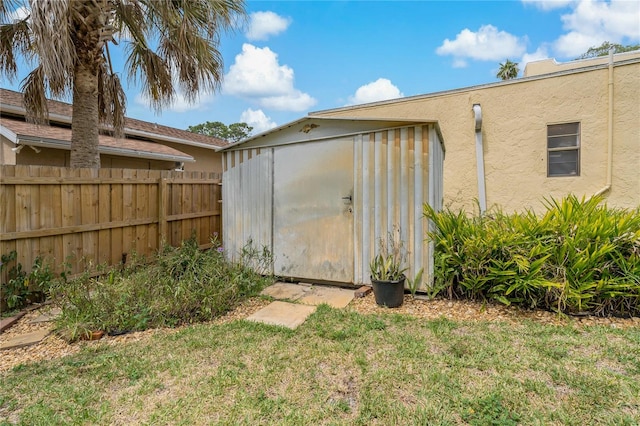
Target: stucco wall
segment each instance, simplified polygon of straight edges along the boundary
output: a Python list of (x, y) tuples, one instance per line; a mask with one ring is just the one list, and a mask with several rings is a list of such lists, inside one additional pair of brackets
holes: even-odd
[(0, 135), (0, 164), (15, 165), (16, 158), (16, 154), (11, 150), (15, 145), (8, 139)]
[[(439, 121), (446, 148), (444, 175), (444, 193), (445, 205), (455, 209), (474, 209), (477, 190), (473, 104), (480, 103), (482, 108), (487, 200), (488, 207), (496, 205), (507, 211), (515, 211), (530, 208), (541, 211), (544, 197), (558, 198), (570, 193), (580, 196), (593, 194), (605, 186), (607, 178), (608, 79), (608, 70), (605, 68), (549, 78), (513, 81), (502, 84), (337, 110), (313, 113), (320, 116), (414, 119), (435, 119)], [(614, 140), (612, 189), (607, 198), (608, 204), (621, 207), (637, 207), (640, 203), (640, 63), (614, 67)], [(580, 177), (547, 177), (547, 124), (581, 122), (581, 156)]]
[(172, 143), (166, 142), (162, 142), (163, 145), (167, 145), (191, 156), (197, 161), (193, 162), (185, 162), (184, 167), (184, 171), (200, 171), (213, 172), (222, 174), (222, 154), (211, 149), (202, 148), (183, 144)]

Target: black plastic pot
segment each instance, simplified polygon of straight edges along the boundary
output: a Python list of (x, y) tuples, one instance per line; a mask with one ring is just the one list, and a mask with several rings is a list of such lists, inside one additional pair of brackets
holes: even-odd
[(402, 306), (404, 299), (404, 288), (405, 278), (403, 275), (402, 279), (395, 281), (382, 281), (371, 279), (376, 303), (381, 306), (385, 306), (391, 308)]

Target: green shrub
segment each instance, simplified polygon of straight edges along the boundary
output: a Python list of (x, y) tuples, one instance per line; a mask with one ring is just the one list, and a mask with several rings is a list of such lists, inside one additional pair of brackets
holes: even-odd
[(546, 200), (546, 213), (539, 217), (532, 211), (507, 215), (497, 209), (482, 216), (468, 216), (464, 211), (454, 212), (448, 210), (437, 213), (425, 204), (424, 213), (433, 223), (435, 229), (427, 235), (435, 242), (435, 288), (450, 297), (462, 297), (474, 299), (494, 299), (506, 304), (513, 303), (570, 313), (587, 312), (598, 315), (640, 315), (640, 209), (632, 210), (612, 209), (603, 204), (601, 198), (579, 199), (573, 195), (560, 200)]
[[(215, 244), (213, 248), (203, 251), (199, 249), (195, 238), (183, 242), (179, 248), (164, 246), (150, 265), (140, 262), (122, 269), (113, 269), (98, 278), (81, 277), (67, 282), (62, 282), (51, 291), (62, 310), (58, 325), (61, 331), (70, 340), (75, 340), (91, 330), (102, 330), (113, 334), (122, 332), (211, 320), (236, 306), (244, 298), (254, 295), (271, 282), (272, 278), (260, 275), (244, 263), (227, 261), (220, 247)], [(247, 251), (257, 256), (257, 252), (245, 247)], [(260, 259), (253, 259), (260, 264)]]
[(6, 269), (8, 281), (0, 286), (0, 298), (10, 310), (19, 309), (31, 303), (42, 301), (48, 292), (54, 275), (48, 264), (43, 261), (42, 257), (36, 257), (32, 266), (31, 271), (27, 273), (23, 268), (21, 263), (17, 262), (17, 253), (14, 249), (9, 254), (5, 254), (0, 257), (0, 273)]

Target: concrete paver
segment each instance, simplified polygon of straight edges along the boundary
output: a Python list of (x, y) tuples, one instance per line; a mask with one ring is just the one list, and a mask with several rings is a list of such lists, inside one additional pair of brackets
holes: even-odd
[(46, 337), (50, 332), (50, 330), (41, 330), (17, 336), (4, 342), (0, 345), (0, 350), (18, 348), (33, 345), (38, 343)]
[(292, 329), (296, 328), (304, 322), (308, 316), (312, 314), (318, 308), (314, 306), (279, 301), (275, 301), (247, 318), (248, 321), (258, 322), (273, 325), (278, 325)]
[(335, 287), (321, 286), (313, 286), (310, 291), (298, 300), (301, 303), (312, 305), (317, 305), (325, 303), (335, 308), (344, 308), (354, 299), (354, 291)]
[[(262, 294), (278, 299), (248, 318), (248, 320), (283, 326), (294, 329), (304, 322), (309, 315), (314, 312), (318, 304), (326, 303), (335, 308), (344, 308), (350, 303), (354, 296), (354, 291), (336, 287), (278, 282), (263, 290)], [(288, 300), (300, 303), (281, 302), (281, 300)]]
[(28, 322), (31, 324), (34, 324), (54, 321), (61, 313), (61, 309), (57, 308), (55, 308), (46, 312), (34, 319)]
[(281, 300), (290, 300), (294, 301), (299, 299), (309, 292), (312, 287), (308, 286), (304, 286), (291, 283), (277, 282), (272, 285), (266, 288), (262, 292), (262, 294), (268, 296)]

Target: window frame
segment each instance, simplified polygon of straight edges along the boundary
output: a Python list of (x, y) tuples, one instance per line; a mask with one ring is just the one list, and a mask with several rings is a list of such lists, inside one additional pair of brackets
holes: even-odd
[[(580, 121), (568, 121), (564, 122), (552, 123), (546, 125), (547, 131), (546, 145), (547, 157), (547, 178), (564, 177), (579, 177), (581, 173), (581, 141), (582, 125)], [(554, 152), (576, 152), (576, 174), (551, 174), (551, 169), (550, 154)], [(574, 146), (550, 148), (549, 142), (552, 138), (556, 138), (570, 136), (575, 136), (576, 143)], [(577, 129), (576, 133), (567, 133), (550, 136), (549, 131), (551, 127), (560, 125), (576, 125)]]

